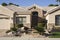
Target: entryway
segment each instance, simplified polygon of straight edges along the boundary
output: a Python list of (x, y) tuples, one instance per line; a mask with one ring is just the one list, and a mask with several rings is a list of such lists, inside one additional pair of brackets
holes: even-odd
[(38, 23), (38, 12), (34, 11), (32, 13), (31, 25), (32, 28), (36, 27)]

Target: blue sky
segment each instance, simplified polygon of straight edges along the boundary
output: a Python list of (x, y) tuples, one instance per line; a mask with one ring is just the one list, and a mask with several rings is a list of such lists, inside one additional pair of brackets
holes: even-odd
[(12, 3), (17, 4), (21, 6), (27, 6), (31, 5), (36, 4), (40, 6), (48, 6), (50, 4), (56, 4), (56, 0), (0, 0), (0, 4), (4, 3), (2, 2), (8, 3)]

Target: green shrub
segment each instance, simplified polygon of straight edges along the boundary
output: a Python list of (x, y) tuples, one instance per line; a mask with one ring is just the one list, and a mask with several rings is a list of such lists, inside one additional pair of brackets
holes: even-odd
[(19, 28), (23, 27), (23, 24), (18, 24), (17, 27)]
[(17, 31), (17, 28), (15, 27), (9, 29), (12, 31)]
[(49, 36), (49, 38), (60, 38), (60, 32), (52, 32), (52, 35)]
[(15, 27), (11, 27), (10, 30), (7, 30), (6, 33), (12, 32), (12, 31), (16, 32), (17, 30), (17, 28)]
[(40, 32), (44, 32), (44, 28), (42, 27), (36, 27), (35, 29)]
[(39, 23), (37, 27), (34, 28), (41, 34), (43, 34), (45, 32), (44, 27), (45, 24), (43, 23)]
[(15, 24), (15, 27), (11, 27), (10, 30), (6, 31), (6, 33), (12, 32), (12, 31), (16, 32), (18, 29), (19, 28), (23, 27), (23, 24)]
[(40, 27), (44, 27), (45, 25), (45, 23), (38, 23), (39, 28)]

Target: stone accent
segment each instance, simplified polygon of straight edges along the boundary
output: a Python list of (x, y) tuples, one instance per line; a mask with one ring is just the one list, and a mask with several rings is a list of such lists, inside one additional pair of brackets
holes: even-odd
[(54, 23), (51, 23), (47, 24), (47, 30), (50, 31), (55, 27)]

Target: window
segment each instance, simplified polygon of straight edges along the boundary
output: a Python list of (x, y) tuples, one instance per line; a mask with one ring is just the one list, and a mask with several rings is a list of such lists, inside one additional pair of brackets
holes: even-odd
[(16, 21), (18, 24), (22, 24), (26, 23), (26, 17), (18, 17), (17, 16)]
[(56, 25), (60, 25), (60, 15), (56, 15), (55, 18), (55, 23)]

